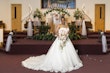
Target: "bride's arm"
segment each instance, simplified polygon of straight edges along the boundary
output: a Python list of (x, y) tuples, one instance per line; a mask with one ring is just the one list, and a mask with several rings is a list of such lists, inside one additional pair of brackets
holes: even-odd
[(59, 34), (58, 33), (60, 26), (61, 25), (58, 25), (55, 30), (55, 35), (58, 36)]

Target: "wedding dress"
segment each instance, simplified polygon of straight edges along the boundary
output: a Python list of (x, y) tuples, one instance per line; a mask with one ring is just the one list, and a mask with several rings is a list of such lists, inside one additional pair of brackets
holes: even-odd
[[(74, 47), (72, 43), (68, 37), (69, 28), (60, 28), (59, 31), (59, 35), (63, 36), (64, 37), (57, 37), (55, 41), (53, 43), (49, 49), (50, 50), (46, 53), (48, 54), (42, 54), (44, 55), (30, 57), (23, 61), (22, 60), (22, 65), (27, 68), (34, 70), (42, 70), (44, 71), (57, 72), (55, 73), (59, 72), (64, 73), (74, 70), (78, 69), (83, 66), (82, 62), (77, 54), (77, 52), (76, 52)], [(65, 35), (66, 32), (66, 40), (65, 38), (61, 33), (64, 33), (62, 32), (63, 30)]]
[(53, 23), (54, 25), (58, 25), (61, 24), (61, 19), (59, 15), (57, 13), (53, 18)]

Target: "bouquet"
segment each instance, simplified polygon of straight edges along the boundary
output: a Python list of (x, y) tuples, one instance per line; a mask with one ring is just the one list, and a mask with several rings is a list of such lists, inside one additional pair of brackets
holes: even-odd
[(60, 41), (60, 45), (63, 50), (63, 47), (67, 44), (65, 44), (67, 40), (68, 36), (68, 31), (62, 28), (59, 30), (59, 36), (58, 37)]

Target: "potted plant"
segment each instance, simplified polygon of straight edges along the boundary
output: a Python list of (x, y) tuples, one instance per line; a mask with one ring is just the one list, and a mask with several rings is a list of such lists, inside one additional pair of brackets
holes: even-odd
[(77, 8), (75, 12), (74, 11), (74, 16), (76, 20), (81, 19), (82, 19), (83, 15), (82, 11), (81, 11)]
[(81, 27), (83, 15), (82, 11), (77, 8), (74, 13), (74, 16), (76, 20), (75, 21), (76, 26), (78, 26), (78, 29), (80, 25)]
[(33, 16), (34, 18), (38, 17), (40, 20), (42, 17), (42, 12), (38, 9), (37, 8), (34, 12)]

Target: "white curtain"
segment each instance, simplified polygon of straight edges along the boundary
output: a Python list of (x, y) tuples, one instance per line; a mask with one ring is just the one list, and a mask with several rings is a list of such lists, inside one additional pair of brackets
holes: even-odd
[(30, 19), (28, 22), (27, 32), (27, 36), (31, 37), (32, 35), (33, 37), (33, 32), (32, 25), (32, 21)]
[(100, 33), (102, 34), (102, 39), (101, 37), (102, 41), (102, 52), (105, 53), (107, 52), (107, 44), (106, 35), (105, 37), (104, 33)]
[(11, 44), (13, 43), (12, 36), (13, 36), (13, 32), (10, 32), (7, 39), (6, 44), (5, 51), (8, 52), (9, 52), (11, 48)]

